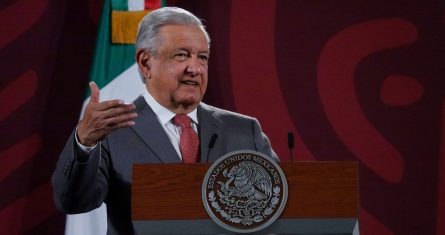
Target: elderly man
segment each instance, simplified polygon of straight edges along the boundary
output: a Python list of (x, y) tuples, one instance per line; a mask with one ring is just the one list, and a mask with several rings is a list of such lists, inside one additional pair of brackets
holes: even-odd
[(214, 161), (219, 157), (231, 151), (249, 149), (277, 158), (269, 142), (256, 119), (210, 106), (201, 102), (206, 90), (208, 79), (208, 67), (210, 39), (201, 21), (188, 11), (179, 8), (165, 7), (150, 13), (140, 22), (136, 45), (136, 59), (141, 77), (146, 86), (146, 91), (130, 105), (118, 100), (99, 102), (99, 90), (94, 83), (90, 83), (91, 99), (86, 108), (84, 116), (68, 140), (59, 160), (53, 176), (56, 205), (66, 213), (82, 213), (95, 209), (105, 202), (107, 206), (108, 222), (108, 234), (134, 234), (131, 218), (130, 189), (132, 163), (205, 163)]

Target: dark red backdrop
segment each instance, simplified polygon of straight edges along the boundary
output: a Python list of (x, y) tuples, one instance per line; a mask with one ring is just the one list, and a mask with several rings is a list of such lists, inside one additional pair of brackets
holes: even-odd
[[(283, 160), (290, 160), (287, 145), (287, 131), (296, 135), (296, 160), (352, 160), (360, 162), (361, 229), (364, 235), (409, 234), (445, 234), (445, 30), (445, 5), (440, 1), (421, 4), (417, 1), (375, 1), (368, 3), (353, 1), (273, 1), (168, 1), (168, 4), (187, 8), (205, 20), (212, 38), (212, 49), (209, 87), (205, 100), (210, 104), (256, 116), (271, 139), (274, 147)], [(59, 152), (77, 120), (86, 88), (102, 1), (32, 0), (2, 0), (0, 7), (0, 234), (63, 234), (64, 215), (56, 212), (53, 206), (49, 180)]]

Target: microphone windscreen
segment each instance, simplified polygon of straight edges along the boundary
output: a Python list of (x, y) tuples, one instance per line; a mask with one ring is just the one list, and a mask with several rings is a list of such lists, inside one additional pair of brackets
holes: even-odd
[(208, 147), (211, 148), (213, 148), (214, 145), (218, 136), (217, 134), (213, 134), (209, 142), (209, 143)]
[(288, 132), (288, 147), (292, 149), (294, 146), (294, 136), (292, 132)]

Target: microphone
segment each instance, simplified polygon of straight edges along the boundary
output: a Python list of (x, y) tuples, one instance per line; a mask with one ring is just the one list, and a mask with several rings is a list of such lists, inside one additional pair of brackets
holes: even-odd
[(287, 134), (288, 140), (288, 149), (289, 147), (291, 161), (293, 161), (293, 156), (294, 140), (294, 136), (292, 132), (288, 132), (288, 136)]
[(211, 150), (214, 146), (218, 136), (217, 134), (213, 134), (210, 139), (208, 146), (207, 159), (208, 162), (209, 155)]

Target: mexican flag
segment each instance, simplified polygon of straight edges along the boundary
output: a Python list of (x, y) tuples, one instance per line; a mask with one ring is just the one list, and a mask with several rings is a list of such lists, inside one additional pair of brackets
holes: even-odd
[[(135, 48), (134, 43), (138, 24), (142, 17), (151, 11), (165, 5), (164, 1), (158, 0), (104, 0), (103, 10), (100, 21), (95, 53), (91, 72), (90, 76), (90, 80), (95, 82), (100, 89), (100, 97), (101, 101), (113, 99), (121, 99), (128, 103), (132, 102), (144, 91), (145, 87), (140, 78), (135, 60)], [(104, 204), (99, 208), (87, 213), (72, 215), (67, 216), (65, 231), (65, 235), (105, 235), (107, 228), (106, 205)], [(82, 109), (81, 116), (89, 99), (88, 97), (84, 102)]]

